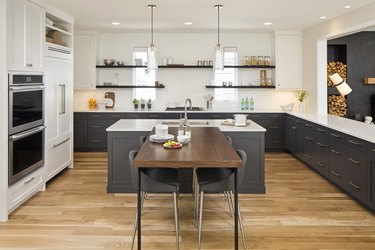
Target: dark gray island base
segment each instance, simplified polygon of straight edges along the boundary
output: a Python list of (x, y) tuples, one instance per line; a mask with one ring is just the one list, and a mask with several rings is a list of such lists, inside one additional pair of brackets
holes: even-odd
[[(153, 124), (156, 124), (156, 120), (150, 120), (139, 122), (135, 120), (121, 120), (107, 129), (108, 138), (108, 178), (107, 193), (135, 193), (136, 189), (133, 187), (129, 168), (128, 157), (128, 152), (134, 149), (138, 151), (139, 147), (138, 140), (140, 136), (148, 136), (153, 127)], [(241, 128), (229, 128), (221, 126), (220, 122), (210, 120), (210, 126), (218, 125), (225, 135), (231, 136), (233, 143), (233, 147), (244, 150), (247, 154), (248, 160), (246, 166), (245, 175), (241, 184), (239, 182), (239, 192), (249, 194), (258, 194), (265, 193), (264, 172), (264, 140), (265, 130), (254, 122), (251, 126)], [(179, 169), (180, 193), (192, 193), (192, 169)]]

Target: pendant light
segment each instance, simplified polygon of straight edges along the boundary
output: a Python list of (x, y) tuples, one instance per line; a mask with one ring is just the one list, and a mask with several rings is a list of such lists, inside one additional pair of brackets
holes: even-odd
[(217, 45), (215, 46), (214, 53), (214, 60), (213, 69), (216, 70), (224, 70), (224, 53), (223, 48), (220, 43), (220, 9), (223, 8), (223, 5), (215, 5), (214, 7), (217, 9), (218, 13), (218, 23), (217, 41)]
[(344, 79), (342, 79), (340, 75), (336, 73), (329, 77), (334, 84), (334, 85), (342, 96), (345, 96), (352, 92), (352, 90), (349, 85), (348, 85)]
[(149, 7), (151, 10), (151, 41), (150, 45), (147, 50), (147, 69), (150, 70), (157, 70), (158, 68), (157, 60), (156, 55), (156, 46), (154, 45), (153, 38), (153, 11), (155, 7), (156, 9), (156, 5), (148, 5), (148, 9)]

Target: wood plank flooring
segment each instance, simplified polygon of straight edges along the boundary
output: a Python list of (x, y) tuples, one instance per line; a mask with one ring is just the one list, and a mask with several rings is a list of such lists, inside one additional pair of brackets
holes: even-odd
[[(266, 158), (266, 179), (267, 195), (240, 195), (240, 202), (245, 225), (246, 236), (249, 249), (322, 249), (375, 249), (375, 217), (346, 195), (293, 157), (285, 153), (267, 153)], [(106, 153), (76, 153), (75, 158), (75, 168), (68, 170), (48, 184), (47, 191), (38, 194), (12, 213), (7, 223), (0, 223), (0, 249), (130, 249), (130, 245), (136, 209), (136, 196), (127, 194), (106, 194)], [(143, 218), (143, 249), (175, 249), (174, 223), (172, 197), (167, 195), (150, 196), (145, 203), (146, 209), (168, 209), (163, 211), (146, 212)], [(205, 208), (219, 208), (221, 212), (205, 211), (203, 217), (204, 225), (202, 249), (233, 250), (232, 219), (223, 211), (227, 209), (224, 201), (210, 199), (205, 202)], [(197, 249), (197, 235), (192, 214), (193, 201), (190, 196), (182, 196), (180, 200), (180, 218), (181, 222), (180, 249)], [(218, 232), (217, 228), (228, 229)]]

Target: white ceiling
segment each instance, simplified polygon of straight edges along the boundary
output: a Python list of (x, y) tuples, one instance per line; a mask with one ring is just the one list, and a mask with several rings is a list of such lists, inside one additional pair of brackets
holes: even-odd
[[(91, 30), (111, 32), (131, 32), (148, 31), (150, 27), (150, 10), (146, 7), (149, 3), (158, 5), (154, 12), (154, 27), (155, 31), (174, 32), (204, 32), (217, 31), (217, 10), (212, 7), (216, 4), (221, 4), (225, 7), (220, 11), (220, 21), (221, 31), (254, 31), (293, 30), (302, 30), (353, 10), (364, 5), (375, 2), (375, 0), (255, 0), (191, 0), (185, 1), (177, 0), (54, 0), (43, 0), (46, 2), (66, 12), (74, 17), (77, 30)], [(111, 25), (113, 21), (121, 22), (119, 26)], [(263, 22), (273, 22), (272, 26), (265, 26)], [(183, 24), (187, 21), (191, 21), (193, 25), (187, 26)], [(345, 9), (344, 5), (350, 5), (351, 9)], [(320, 16), (327, 16), (326, 20), (321, 20)]]

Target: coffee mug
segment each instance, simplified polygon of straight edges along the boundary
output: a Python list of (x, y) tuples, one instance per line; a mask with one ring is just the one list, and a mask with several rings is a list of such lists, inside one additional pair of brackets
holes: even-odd
[(155, 126), (155, 135), (158, 137), (166, 137), (168, 133), (168, 126), (166, 125), (159, 124)]

